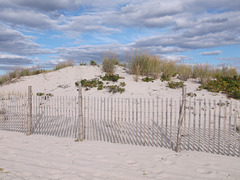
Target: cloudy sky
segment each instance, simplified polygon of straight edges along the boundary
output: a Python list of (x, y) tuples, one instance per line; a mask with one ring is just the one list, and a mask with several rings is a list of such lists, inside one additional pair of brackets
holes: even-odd
[(70, 0), (41, 0), (37, 1), (31, 0), (0, 0), (0, 75), (8, 71), (17, 66), (29, 67), (39, 65), (44, 68), (51, 68), (56, 63), (65, 59), (73, 59), (77, 64), (91, 60), (100, 62), (104, 52), (111, 51), (115, 51), (123, 60), (126, 53), (134, 49), (143, 50), (156, 55), (176, 60), (182, 59), (187, 63), (210, 63), (215, 65), (223, 63), (240, 67), (240, 0), (173, 0), (169, 1), (163, 0)]

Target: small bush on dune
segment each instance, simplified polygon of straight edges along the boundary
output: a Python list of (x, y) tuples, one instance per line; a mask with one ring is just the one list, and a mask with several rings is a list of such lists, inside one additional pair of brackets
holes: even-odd
[(98, 90), (102, 90), (103, 88), (103, 84), (98, 84), (97, 89)]
[(54, 70), (57, 70), (62, 69), (67, 67), (72, 66), (74, 65), (74, 61), (70, 59), (59, 63), (55, 66)]
[(201, 89), (206, 89), (211, 92), (221, 92), (227, 94), (227, 96), (232, 98), (239, 99), (240, 99), (240, 76), (235, 76), (232, 78), (228, 76), (218, 76), (216, 80), (212, 80), (206, 83), (201, 85), (200, 88)]
[(97, 63), (95, 61), (91, 60), (90, 63), (91, 66), (97, 66)]
[(168, 87), (174, 89), (180, 88), (183, 87), (184, 83), (182, 82), (168, 82), (167, 88)]
[(214, 74), (214, 69), (212, 65), (206, 64), (197, 64), (193, 66), (193, 78), (199, 78), (201, 84), (202, 84), (206, 83), (210, 81)]
[(160, 65), (160, 70), (162, 73), (163, 74), (168, 78), (171, 79), (171, 77), (175, 77), (173, 76), (177, 74), (177, 66), (176, 62), (168, 60), (161, 60)]
[(144, 82), (151, 82), (149, 81), (153, 82), (155, 80), (153, 78), (149, 77), (145, 77), (141, 80)]
[(115, 85), (111, 85), (106, 87), (108, 90), (108, 92), (113, 93), (117, 93), (117, 92), (121, 93), (125, 92), (125, 88), (121, 88), (120, 86)]
[(102, 77), (100, 78), (104, 81), (110, 81), (117, 82), (119, 78), (120, 80), (121, 77), (117, 74), (107, 73)]
[(216, 78), (219, 76), (227, 76), (233, 78), (233, 77), (238, 75), (237, 69), (233, 67), (228, 67), (223, 65), (219, 68), (215, 69), (214, 76)]
[(164, 74), (162, 74), (160, 80), (161, 78), (162, 83), (164, 81), (170, 81), (170, 78)]
[(110, 73), (114, 73), (115, 71), (115, 64), (116, 66), (119, 62), (119, 59), (117, 58), (117, 54), (113, 53), (109, 53), (111, 52), (107, 53), (108, 54), (104, 55), (102, 64), (102, 68), (103, 72)]
[(147, 76), (151, 77), (155, 79), (158, 78), (160, 71), (160, 62), (158, 57), (156, 56), (150, 55), (144, 52), (140, 52), (136, 50), (132, 52), (130, 56), (128, 54), (127, 57), (128, 61), (128, 65), (130, 73), (135, 75), (135, 80), (138, 81), (139, 76)]
[[(84, 80), (80, 80), (82, 81), (80, 82), (82, 86), (82, 87), (86, 87), (87, 89), (90, 88), (96, 87), (101, 84), (103, 84), (103, 82), (98, 80), (99, 79), (90, 79), (92, 80), (82, 79)], [(75, 84), (76, 86), (76, 83)]]
[(82, 66), (86, 66), (87, 64), (83, 62), (82, 62), (78, 65)]
[(124, 82), (120, 82), (120, 86), (123, 87), (127, 86), (126, 85), (126, 83)]
[(179, 77), (179, 79), (185, 81), (193, 76), (193, 67), (191, 65), (181, 64), (179, 65), (178, 66), (177, 70)]

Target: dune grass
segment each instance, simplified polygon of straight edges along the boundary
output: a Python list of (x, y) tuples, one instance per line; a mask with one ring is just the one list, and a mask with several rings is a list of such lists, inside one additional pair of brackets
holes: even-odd
[(102, 71), (108, 73), (114, 73), (115, 71), (115, 64), (116, 66), (119, 62), (119, 60), (116, 53), (112, 52), (114, 53), (109, 52), (105, 54), (104, 55), (102, 62)]
[[(1, 76), (0, 79), (0, 85), (11, 82), (15, 79), (19, 79), (21, 77), (26, 76), (30, 76), (39, 74), (44, 73), (51, 72), (52, 70), (48, 70), (38, 68), (40, 67), (29, 68), (25, 68), (15, 67), (13, 71), (9, 72), (6, 74)], [(58, 64), (57, 64), (53, 70), (57, 70), (67, 67), (75, 65), (73, 60), (67, 60), (63, 62), (61, 62)]]
[(0, 79), (0, 85), (2, 85), (2, 84), (11, 82), (14, 79), (18, 79), (23, 76), (28, 76), (35, 75), (45, 72), (47, 72), (47, 70), (45, 70), (38, 68), (33, 68), (29, 69), (21, 68), (18, 67), (16, 68), (12, 71), (6, 74), (1, 76)]
[(66, 60), (57, 64), (54, 69), (55, 70), (57, 70), (72, 66), (74, 66), (74, 61), (70, 59)]
[(199, 82), (202, 84), (209, 82), (214, 76), (214, 67), (212, 65), (208, 64), (197, 64), (193, 66), (193, 78), (199, 79)]
[(127, 56), (128, 66), (130, 73), (135, 75), (135, 80), (138, 81), (139, 76), (146, 76), (151, 77), (155, 79), (159, 77), (160, 71), (160, 65), (161, 63), (158, 57), (157, 56), (149, 55), (148, 53), (135, 50), (136, 51), (132, 51), (130, 55), (128, 53)]
[(178, 78), (181, 80), (185, 81), (190, 78), (193, 77), (193, 66), (191, 65), (189, 65), (181, 63), (181, 65), (180, 63), (177, 67)]

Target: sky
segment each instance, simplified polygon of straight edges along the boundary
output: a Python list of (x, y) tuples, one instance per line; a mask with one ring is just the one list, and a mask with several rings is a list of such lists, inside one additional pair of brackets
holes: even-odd
[(234, 66), (240, 69), (240, 0), (173, 0), (169, 1), (163, 0), (70, 0), (43, 0), (39, 1), (29, 0), (0, 0), (0, 75), (10, 71), (17, 67), (33, 67), (38, 66), (42, 68), (53, 68), (55, 64), (71, 58), (77, 64), (91, 60), (101, 63), (104, 53), (111, 52), (116, 52), (123, 62), (126, 58), (126, 54), (136, 49), (140, 51), (144, 51), (162, 58), (173, 60), (179, 60), (189, 64), (200, 63), (208, 63), (216, 66), (222, 64)]

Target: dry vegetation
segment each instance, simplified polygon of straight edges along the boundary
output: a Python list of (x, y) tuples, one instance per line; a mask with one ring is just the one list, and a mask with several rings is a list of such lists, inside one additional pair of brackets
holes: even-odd
[(108, 52), (109, 53), (105, 54), (104, 55), (102, 63), (102, 68), (103, 72), (110, 73), (114, 73), (115, 71), (115, 64), (116, 66), (119, 62), (119, 60), (116, 53), (112, 52), (114, 53)]
[[(27, 69), (26, 68), (22, 68), (16, 67), (13, 71), (1, 76), (0, 79), (0, 85), (7, 83), (13, 82), (12, 81), (20, 78), (21, 77), (26, 76), (30, 76), (39, 74), (44, 73), (51, 72), (52, 70), (48, 70), (40, 69), (39, 67)], [(57, 64), (53, 70), (57, 70), (67, 67), (75, 65), (73, 60), (67, 60), (62, 62), (61, 62)]]

